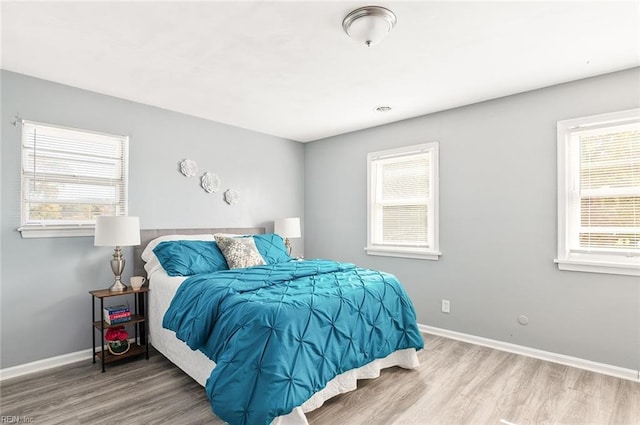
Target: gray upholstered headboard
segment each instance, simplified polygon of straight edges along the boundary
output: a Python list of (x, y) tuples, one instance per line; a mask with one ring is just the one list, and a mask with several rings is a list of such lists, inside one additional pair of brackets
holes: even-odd
[(141, 244), (134, 248), (134, 275), (139, 276), (146, 276), (146, 272), (144, 268), (144, 263), (141, 258), (141, 255), (148, 243), (152, 240), (158, 237), (168, 235), (182, 235), (205, 234), (225, 233), (230, 234), (261, 234), (265, 233), (265, 228), (261, 227), (254, 227), (250, 228), (212, 228), (190, 229), (150, 229), (140, 230)]

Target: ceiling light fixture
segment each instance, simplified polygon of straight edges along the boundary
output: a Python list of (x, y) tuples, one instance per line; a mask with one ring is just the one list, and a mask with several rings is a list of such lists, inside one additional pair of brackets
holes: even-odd
[(383, 7), (375, 6), (366, 6), (355, 10), (348, 14), (344, 19), (342, 25), (345, 32), (352, 38), (359, 42), (362, 42), (369, 47), (378, 43), (392, 30), (397, 21), (396, 15), (390, 10)]

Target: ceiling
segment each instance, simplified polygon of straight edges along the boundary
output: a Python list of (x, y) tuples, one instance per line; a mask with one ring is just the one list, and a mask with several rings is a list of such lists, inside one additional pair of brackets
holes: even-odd
[[(95, 1), (41, 2), (2, 2), (2, 68), (12, 71), (301, 142), (306, 142), (490, 99), (640, 65), (640, 1), (576, 1), (521, 2), (385, 1), (372, 3), (392, 9), (399, 19), (395, 28), (380, 44), (369, 48), (350, 39), (341, 29), (342, 18), (352, 10), (370, 2), (310, 1), (99, 2)], [(390, 106), (393, 110), (382, 113), (375, 110), (379, 106)]]

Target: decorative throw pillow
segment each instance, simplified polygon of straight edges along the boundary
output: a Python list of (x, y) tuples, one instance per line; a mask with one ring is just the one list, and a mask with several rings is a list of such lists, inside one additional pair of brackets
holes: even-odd
[(282, 237), (279, 235), (271, 233), (273, 234), (266, 234), (252, 235), (259, 252), (267, 264), (271, 264), (290, 261), (291, 259)]
[(266, 263), (260, 254), (252, 237), (233, 238), (215, 235), (215, 239), (227, 262), (229, 269), (249, 267), (259, 265), (265, 265)]
[(228, 269), (225, 258), (217, 245), (215, 241), (187, 240), (178, 240), (174, 241), (165, 241), (158, 244), (152, 251), (156, 256), (169, 276), (191, 276), (196, 274), (213, 272)]

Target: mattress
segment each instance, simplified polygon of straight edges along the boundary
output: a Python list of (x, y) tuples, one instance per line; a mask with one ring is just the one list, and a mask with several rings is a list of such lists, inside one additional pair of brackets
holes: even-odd
[[(148, 314), (149, 320), (150, 342), (157, 350), (201, 385), (204, 386), (216, 364), (199, 351), (193, 351), (183, 342), (176, 338), (174, 332), (162, 328), (162, 321), (165, 313), (178, 288), (187, 277), (169, 277), (162, 267), (152, 261), (145, 265), (148, 274), (150, 288)], [(324, 389), (314, 394), (311, 398), (288, 414), (276, 418), (271, 425), (303, 425), (308, 424), (304, 413), (319, 408), (327, 400), (336, 395), (357, 389), (357, 379), (370, 379), (380, 376), (380, 369), (397, 366), (409, 369), (417, 367), (419, 363), (415, 349), (404, 349), (395, 352), (384, 358), (375, 360), (365, 366), (342, 373), (331, 380)]]

